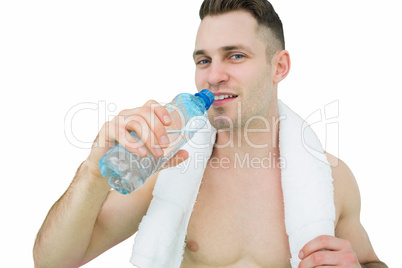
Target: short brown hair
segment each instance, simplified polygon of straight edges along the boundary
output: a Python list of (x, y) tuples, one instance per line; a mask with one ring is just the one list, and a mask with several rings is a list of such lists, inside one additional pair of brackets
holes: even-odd
[(279, 49), (285, 49), (285, 43), (283, 31), (283, 26), (281, 21), (278, 15), (275, 11), (271, 3), (266, 0), (204, 0), (200, 8), (199, 14), (202, 21), (206, 16), (218, 15), (234, 11), (244, 10), (249, 13), (257, 20), (258, 24), (266, 27), (271, 30), (272, 34), (279, 42)]

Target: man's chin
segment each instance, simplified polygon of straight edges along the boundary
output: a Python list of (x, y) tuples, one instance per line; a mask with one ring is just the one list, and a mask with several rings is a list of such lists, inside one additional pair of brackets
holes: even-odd
[(212, 126), (217, 129), (233, 129), (233, 126), (234, 128), (236, 122), (234, 122), (234, 120), (228, 116), (224, 115), (209, 115), (209, 120)]

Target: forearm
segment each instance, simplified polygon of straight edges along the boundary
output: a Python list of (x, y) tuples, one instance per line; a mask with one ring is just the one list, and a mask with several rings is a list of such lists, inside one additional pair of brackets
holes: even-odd
[(99, 212), (106, 198), (110, 188), (104, 179), (92, 176), (85, 161), (78, 169), (74, 179), (70, 186), (63, 196), (55, 203), (49, 212), (36, 238), (34, 249), (34, 258), (36, 267), (70, 267), (77, 266), (83, 260), (92, 236), (93, 229)]
[(362, 268), (388, 268), (388, 266), (384, 263), (380, 261), (376, 261), (374, 262), (373, 262), (362, 264), (361, 265)]

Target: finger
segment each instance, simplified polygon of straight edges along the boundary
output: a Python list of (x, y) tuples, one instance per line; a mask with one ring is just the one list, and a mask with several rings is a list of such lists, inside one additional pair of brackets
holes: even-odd
[[(160, 118), (165, 116), (165, 114), (169, 115), (166, 109), (158, 103), (154, 103), (148, 104), (153, 101), (149, 101), (145, 106), (138, 109), (137, 113), (143, 117), (146, 121), (153, 134), (152, 138), (156, 138), (156, 140), (152, 140), (153, 144), (162, 146), (160, 148), (167, 148), (170, 142), (168, 137), (166, 131), (165, 123), (162, 122)], [(169, 119), (170, 121), (170, 116)]]
[(136, 154), (143, 156), (147, 155), (147, 151), (144, 146), (130, 135), (125, 126), (124, 119), (120, 112), (113, 120), (105, 123), (99, 133), (92, 148), (104, 155), (108, 149), (119, 143), (124, 147), (131, 153)]
[(162, 148), (168, 148), (170, 141), (166, 133), (166, 126), (171, 124), (171, 118), (169, 113), (166, 108), (161, 105), (154, 100), (150, 100), (141, 107), (129, 110), (124, 110), (118, 114), (124, 117), (129, 117), (132, 115), (137, 115), (141, 116), (146, 120), (149, 127), (154, 135), (150, 135), (151, 140), (151, 144), (158, 145)]
[(342, 239), (327, 235), (323, 235), (317, 237), (313, 239), (309, 242), (300, 250), (299, 257), (301, 259), (305, 258), (315, 252), (321, 250), (340, 250), (343, 248), (344, 244), (342, 240)]
[(357, 267), (359, 263), (356, 254), (352, 251), (328, 251), (330, 250), (322, 251), (324, 250), (315, 252), (304, 259), (299, 263), (299, 268), (314, 267), (335, 267), (333, 266), (340, 267)]
[(108, 138), (112, 141), (117, 141), (122, 145), (130, 152), (145, 156), (149, 150), (154, 156), (159, 157), (164, 155), (162, 148), (167, 148), (169, 145), (169, 140), (164, 126), (170, 124), (170, 117), (168, 112), (165, 108), (155, 101), (149, 101), (142, 107), (123, 110), (112, 120), (114, 127), (111, 127), (109, 131)]
[(187, 151), (183, 150), (179, 150), (163, 167), (162, 169), (169, 168), (169, 167), (173, 167), (183, 162), (188, 159), (189, 155)]
[(151, 110), (164, 125), (167, 126), (171, 124), (171, 118), (169, 113), (166, 108), (157, 102), (153, 100), (150, 100), (146, 103), (145, 103), (144, 107), (149, 107)]
[(299, 268), (321, 267), (332, 266), (339, 264), (340, 256), (340, 252), (336, 251), (317, 251), (303, 259), (299, 264)]
[[(103, 149), (105, 153), (116, 144), (115, 131), (115, 126), (116, 125), (109, 121), (105, 122), (98, 134), (92, 146), (94, 148), (99, 149)], [(110, 130), (114, 129), (113, 130), (113, 131)]]
[[(158, 145), (162, 148), (167, 148), (170, 142), (168, 137), (166, 133), (166, 129), (164, 124), (155, 113), (161, 114), (160, 110), (163, 109), (168, 114), (166, 109), (158, 103), (151, 104), (155, 101), (149, 101), (142, 107), (137, 108), (129, 110), (124, 110), (119, 113), (119, 121), (123, 124), (128, 124), (128, 128), (132, 131), (137, 130), (136, 133), (147, 146), (151, 151), (154, 147)], [(148, 132), (144, 123), (143, 119), (144, 119), (152, 133)], [(134, 116), (139, 116), (143, 118), (134, 117)], [(156, 156), (161, 156), (157, 155), (153, 154)], [(148, 139), (150, 139), (148, 143)]]
[[(164, 152), (159, 144), (158, 139), (153, 131), (150, 129), (148, 121), (143, 116), (137, 115), (132, 115), (124, 119), (124, 123), (122, 123), (128, 131), (133, 132), (127, 138), (130, 142), (128, 146), (132, 145), (136, 148), (138, 148), (138, 141), (132, 142), (136, 138), (142, 141), (142, 142), (154, 156), (159, 157), (163, 156)], [(134, 138), (130, 136), (136, 137)], [(159, 130), (162, 131), (164, 130)]]
[[(91, 162), (93, 166), (98, 167), (98, 163), (102, 156), (111, 148), (116, 145), (116, 140), (113, 134), (113, 138), (109, 136), (110, 129), (112, 128), (112, 124), (108, 121), (109, 122), (105, 122), (94, 141), (92, 145), (90, 153), (87, 159), (90, 164)], [(99, 169), (96, 169), (97, 173)]]
[(116, 140), (128, 151), (133, 154), (137, 154), (142, 157), (145, 157), (148, 153), (148, 152), (141, 142), (133, 137), (125, 128), (120, 128)]

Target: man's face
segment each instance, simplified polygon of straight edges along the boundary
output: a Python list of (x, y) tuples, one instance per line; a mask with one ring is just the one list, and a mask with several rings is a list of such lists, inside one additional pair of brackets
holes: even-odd
[(237, 11), (221, 15), (205, 17), (201, 23), (197, 35), (194, 54), (194, 60), (196, 64), (195, 82), (198, 90), (209, 89), (223, 100), (215, 100), (209, 111), (210, 122), (218, 129), (226, 128), (241, 127), (249, 124), (253, 125), (253, 121), (261, 121), (261, 117), (267, 117), (274, 88), (271, 71), (271, 59), (267, 60), (266, 51), (266, 44), (258, 31), (257, 21), (249, 14), (243, 11)]

